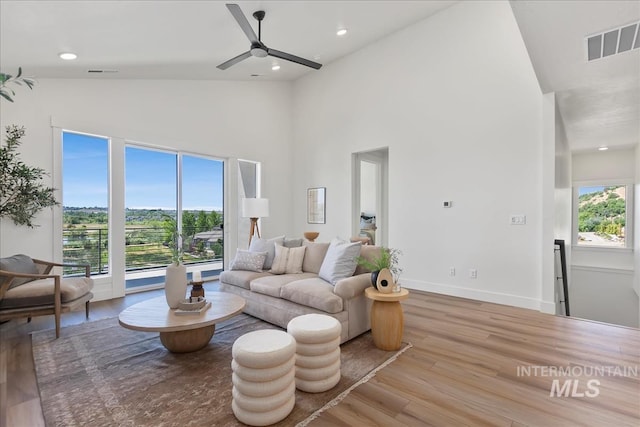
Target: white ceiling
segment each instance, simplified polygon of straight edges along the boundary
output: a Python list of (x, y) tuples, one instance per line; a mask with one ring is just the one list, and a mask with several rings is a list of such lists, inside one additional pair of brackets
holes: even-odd
[(586, 37), (640, 20), (640, 1), (589, 0), (545, 1), (516, 1), (511, 4), (543, 92), (556, 92), (556, 98), (563, 121), (571, 151), (590, 150), (602, 145), (614, 148), (626, 148), (636, 145), (640, 140), (640, 48), (590, 62), (586, 60)]
[[(27, 75), (42, 78), (210, 79), (225, 80), (294, 80), (308, 73), (323, 72), (277, 59), (282, 68), (276, 72), (270, 70), (275, 58), (250, 58), (224, 71), (217, 69), (217, 65), (249, 49), (248, 40), (222, 1), (116, 0), (108, 1), (0, 0), (0, 66), (3, 72), (13, 73), (20, 65)], [(511, 2), (543, 92), (555, 91), (571, 149), (578, 150), (591, 149), (600, 145), (628, 147), (638, 143), (640, 135), (640, 49), (589, 63), (585, 59), (584, 36), (640, 20), (640, 1), (601, 1), (589, 0), (547, 1), (516, 0)], [(451, 1), (329, 1), (237, 1), (257, 34), (257, 23), (251, 15), (256, 10), (267, 11), (262, 26), (262, 41), (269, 47), (326, 64), (357, 50), (408, 25), (426, 18), (457, 2)], [(70, 50), (80, 55), (76, 61), (61, 61), (56, 54)], [(119, 70), (112, 74), (87, 74), (88, 69)], [(335, 33), (342, 25), (350, 30), (346, 37), (337, 37)]]

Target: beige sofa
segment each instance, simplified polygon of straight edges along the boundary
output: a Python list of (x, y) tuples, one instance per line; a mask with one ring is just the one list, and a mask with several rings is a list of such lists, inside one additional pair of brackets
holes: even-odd
[[(285, 328), (290, 320), (297, 316), (312, 313), (326, 314), (335, 318), (341, 322), (342, 328), (341, 344), (369, 330), (370, 326), (370, 301), (365, 297), (364, 290), (371, 285), (371, 273), (359, 265), (353, 276), (337, 281), (335, 286), (319, 277), (318, 273), (330, 243), (320, 243), (304, 242), (306, 248), (302, 267), (303, 273), (275, 275), (265, 271), (260, 272), (236, 270), (226, 270), (220, 276), (220, 289), (243, 297), (247, 301), (244, 312), (279, 326)], [(361, 256), (371, 260), (380, 254), (380, 247), (364, 245), (361, 249)]]

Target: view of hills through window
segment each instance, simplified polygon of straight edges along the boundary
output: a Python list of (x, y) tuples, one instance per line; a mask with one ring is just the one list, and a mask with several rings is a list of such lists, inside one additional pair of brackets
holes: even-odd
[[(172, 262), (172, 246), (176, 240), (176, 228), (177, 208), (181, 206), (182, 226), (180, 230), (184, 263), (199, 263), (221, 260), (223, 252), (223, 161), (209, 158), (128, 146), (125, 149), (125, 269), (129, 272), (165, 266)], [(66, 263), (90, 263), (93, 273), (104, 274), (109, 272), (109, 251), (123, 249), (111, 247), (109, 243), (109, 139), (105, 138), (63, 131), (63, 256)], [(178, 169), (183, 173), (179, 181), (177, 173)], [(178, 182), (183, 185), (178, 193)], [(179, 202), (177, 194), (182, 194)]]
[(613, 247), (625, 247), (626, 203), (626, 186), (594, 186), (590, 187), (580, 187), (578, 193), (578, 245)]

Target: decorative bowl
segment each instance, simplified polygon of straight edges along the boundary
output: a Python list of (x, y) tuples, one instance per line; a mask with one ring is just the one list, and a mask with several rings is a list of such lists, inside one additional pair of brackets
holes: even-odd
[(179, 301), (178, 308), (182, 310), (197, 310), (203, 307), (206, 303), (206, 299), (202, 297), (196, 297), (194, 298), (186, 299)]
[(319, 232), (304, 232), (303, 234), (306, 239), (310, 241), (314, 241), (319, 235)]

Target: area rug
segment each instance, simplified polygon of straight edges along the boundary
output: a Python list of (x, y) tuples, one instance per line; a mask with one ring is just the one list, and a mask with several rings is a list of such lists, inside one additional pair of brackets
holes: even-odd
[[(278, 329), (277, 327), (247, 315), (242, 314), (217, 325), (215, 334), (208, 346), (197, 352), (182, 354), (169, 353), (161, 344), (157, 333), (132, 331), (119, 326), (117, 317), (64, 328), (57, 341), (53, 330), (34, 333), (32, 339), (34, 362), (46, 426), (230, 426), (243, 425), (236, 420), (231, 409), (231, 350), (234, 340), (248, 332), (260, 329)], [(304, 425), (321, 411), (337, 403), (356, 385), (367, 380), (379, 369), (389, 363), (411, 346), (405, 343), (399, 352), (387, 352), (375, 348), (370, 332), (341, 345), (341, 382), (331, 390), (315, 394), (296, 391), (296, 404), (291, 414), (277, 425), (284, 426)]]

